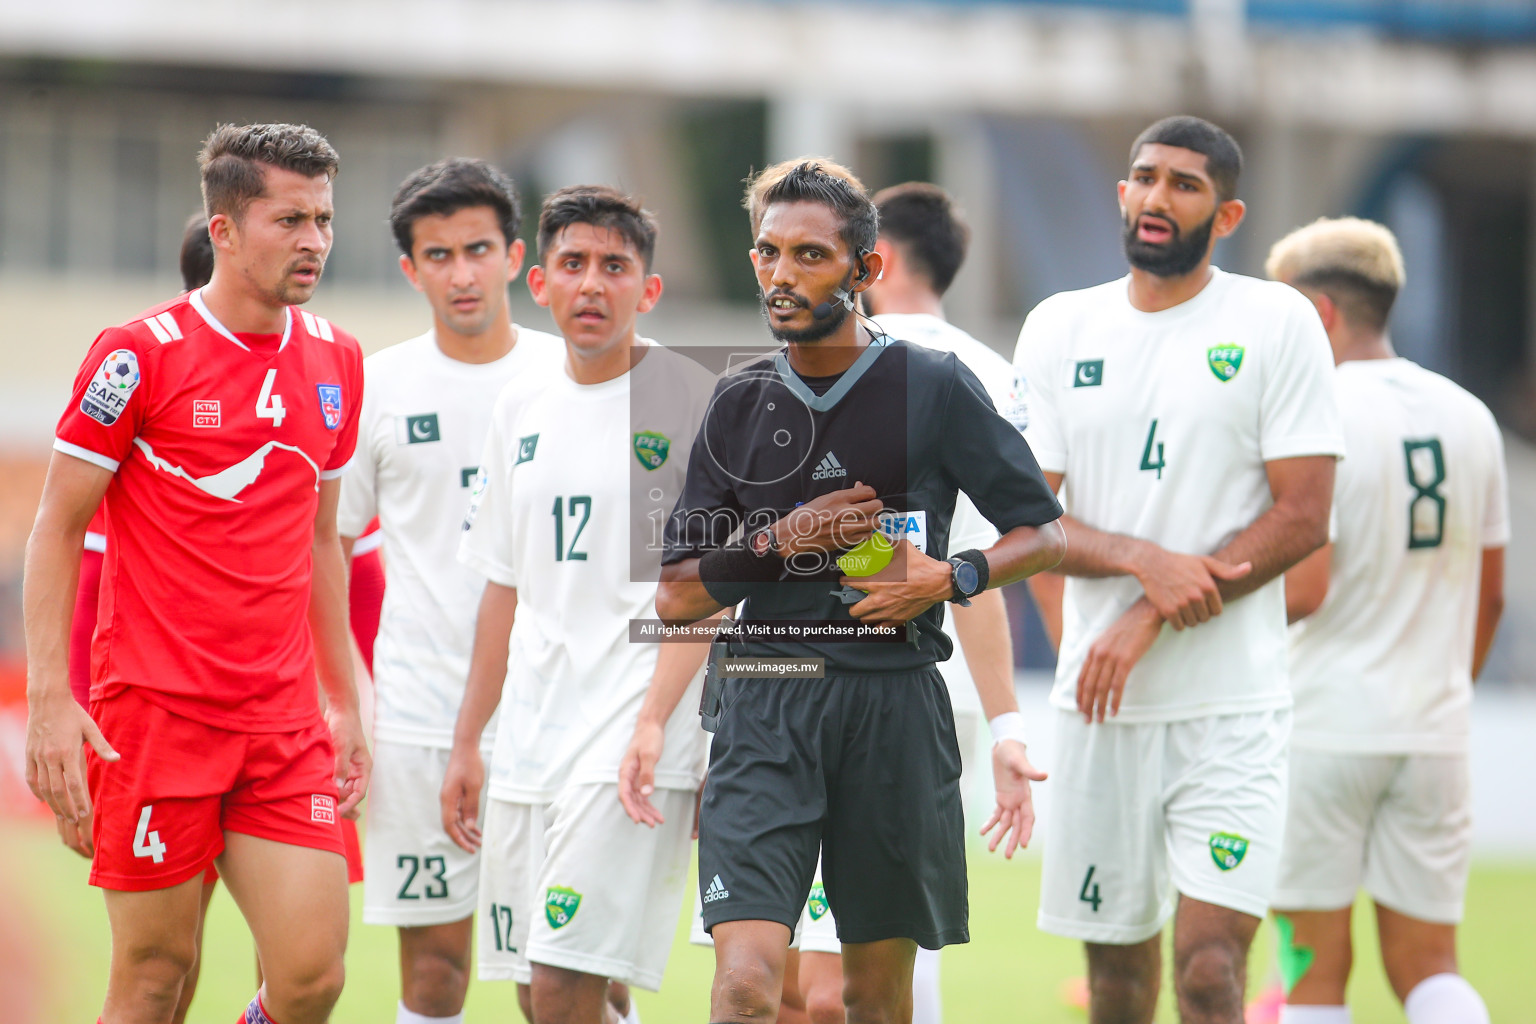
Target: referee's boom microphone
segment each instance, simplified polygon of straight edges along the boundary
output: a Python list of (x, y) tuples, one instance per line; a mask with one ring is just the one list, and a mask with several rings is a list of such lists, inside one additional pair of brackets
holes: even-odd
[(853, 301), (851, 295), (846, 289), (839, 287), (834, 292), (835, 301), (826, 301), (819, 304), (812, 309), (813, 318), (817, 320), (823, 320), (830, 317), (838, 305), (842, 305), (849, 310), (853, 311)]

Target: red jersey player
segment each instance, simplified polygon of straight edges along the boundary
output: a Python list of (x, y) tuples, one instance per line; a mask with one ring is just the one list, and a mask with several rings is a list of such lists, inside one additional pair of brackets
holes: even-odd
[[(114, 943), (103, 1024), (161, 1024), (171, 1016), (195, 947), (202, 873), (215, 860), (251, 929), (266, 981), (241, 1018), (250, 1024), (321, 1024), (341, 992), (348, 909), (340, 817), (364, 796), (369, 768), (347, 636), (346, 579), (335, 521), (340, 475), (353, 450), (363, 383), (357, 342), (322, 319), (293, 308), (311, 297), (330, 247), (335, 152), (321, 135), (302, 125), (218, 127), (199, 156), (216, 267), (209, 285), (101, 333), (86, 360), (63, 418), (28, 553), (24, 600), (29, 662), (28, 781), (57, 814), (75, 822), (94, 811), (92, 882), (104, 888)], [(67, 657), (70, 617), (84, 532), (105, 495), (108, 539), (98, 626), (93, 642), (89, 714), (69, 695)]]

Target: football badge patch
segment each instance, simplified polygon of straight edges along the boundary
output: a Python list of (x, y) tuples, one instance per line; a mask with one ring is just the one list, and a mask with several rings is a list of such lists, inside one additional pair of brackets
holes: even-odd
[(319, 402), (325, 424), (328, 429), (335, 430), (341, 423), (343, 415), (343, 405), (342, 390), (339, 385), (317, 384)]
[(815, 883), (810, 890), (807, 902), (807, 910), (812, 921), (818, 921), (829, 912), (830, 907), (825, 895), (824, 886), (820, 883)]
[(1213, 861), (1221, 871), (1230, 871), (1241, 864), (1249, 847), (1249, 841), (1235, 834), (1219, 832), (1210, 835), (1208, 842)]
[(558, 930), (568, 924), (575, 916), (582, 900), (582, 895), (570, 888), (557, 886), (547, 889), (545, 904), (546, 918), (551, 927)]
[(633, 451), (640, 464), (648, 471), (658, 469), (666, 462), (670, 447), (670, 440), (665, 435), (651, 431), (641, 431), (634, 434), (632, 440)]
[(81, 412), (106, 426), (112, 426), (125, 410), (129, 399), (140, 383), (141, 377), (136, 354), (132, 350), (120, 349), (109, 354), (89, 383), (80, 406)]
[(1207, 351), (1208, 365), (1217, 379), (1223, 382), (1229, 381), (1237, 375), (1242, 364), (1245, 351), (1243, 346), (1213, 346)]

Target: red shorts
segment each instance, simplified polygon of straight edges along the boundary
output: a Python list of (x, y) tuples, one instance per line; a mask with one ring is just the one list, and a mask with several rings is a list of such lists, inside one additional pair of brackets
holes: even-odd
[(90, 884), (117, 890), (139, 891), (173, 887), (205, 871), (223, 850), (226, 830), (345, 855), (336, 798), (335, 759), (328, 729), (322, 720), (293, 733), (240, 733), (209, 726), (162, 709), (131, 688), (92, 704), (89, 712), (122, 760), (108, 765), (87, 748), (88, 779), (93, 807), (95, 852)]

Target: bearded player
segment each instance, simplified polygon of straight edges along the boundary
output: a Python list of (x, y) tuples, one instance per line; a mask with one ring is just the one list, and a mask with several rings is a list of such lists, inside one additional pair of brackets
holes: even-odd
[(1240, 1023), (1248, 947), (1272, 897), (1284, 823), (1291, 702), (1286, 672), (1285, 570), (1326, 542), (1335, 460), (1344, 452), (1325, 333), (1309, 303), (1274, 284), (1224, 273), (1210, 263), (1214, 243), (1238, 229), (1246, 208), (1236, 195), (1242, 153), (1226, 131), (1195, 117), (1172, 117), (1148, 127), (1131, 147), (1129, 175), (1118, 187), (1130, 275), (1091, 289), (1052, 296), (1031, 313), (1020, 334), (1014, 365), (1023, 383), (1027, 436), (1053, 489), (1065, 488), (1067, 555), (1056, 570), (1067, 577), (1061, 652), (1051, 702), (1058, 710), (1054, 800), (1045, 822), (1040, 927), (1086, 943), (1092, 1022), (1151, 1022), (1161, 978), (1160, 932), (1173, 917), (1174, 986), (1183, 1021)]
[(1294, 286), (1316, 306), (1332, 345), (1349, 459), (1338, 467), (1334, 541), (1286, 573), (1286, 592), (1292, 618), (1291, 683), (1296, 702), (1287, 828), (1275, 903), (1286, 1004), (1279, 1019), (1286, 1024), (1349, 1024), (1345, 995), (1352, 959), (1350, 913), (1360, 887), (1372, 897), (1386, 975), (1411, 1024), (1489, 1021), (1487, 1007), (1458, 970), (1455, 939), (1468, 877), (1471, 839), (1468, 739), (1472, 685), (1486, 661), (1502, 609), (1504, 554), (1510, 529), (1502, 440), (1493, 416), (1482, 402), (1452, 382), (1395, 354), (1386, 324), (1404, 277), (1401, 255), (1393, 235), (1379, 224), (1348, 218), (1315, 222), (1278, 241), (1268, 258), (1269, 275)]
[[(875, 323), (892, 337), (954, 354), (978, 377), (996, 407), (1009, 416), (1014, 372), (1006, 359), (947, 320), (942, 300), (966, 258), (971, 232), (952, 198), (939, 186), (924, 182), (909, 182), (884, 189), (871, 197), (880, 218), (875, 250), (884, 260), (880, 276), (862, 295)], [(950, 693), (962, 766), (960, 790), (963, 799), (970, 792), (980, 720), (989, 722), (994, 748), (1006, 738), (1024, 742), (1024, 724), (1014, 691), (1011, 635), (1003, 593), (995, 588), (974, 595), (967, 606), (954, 605), (942, 626), (956, 648), (952, 657), (938, 666)], [(812, 1024), (843, 1024), (844, 1016), (841, 946), (818, 872), (799, 930), (799, 984)], [(913, 973), (913, 1024), (939, 1024), (942, 1018), (938, 950), (917, 949)], [(949, 546), (953, 550), (984, 549), (997, 541), (998, 534), (963, 493), (957, 496)], [(997, 774), (1013, 775), (1012, 763), (1000, 759), (992, 766)], [(1028, 798), (1030, 779), (1039, 780), (1038, 773), (1014, 778)]]
[[(103, 1024), (162, 1024), (171, 1018), (195, 953), (203, 874), (215, 862), (250, 925), (266, 980), (243, 1014), (250, 1023), (317, 1024), (327, 1019), (342, 987), (348, 908), (340, 819), (366, 792), (369, 763), (351, 672), (344, 568), (335, 517), (342, 470), (353, 453), (363, 377), (357, 342), (323, 319), (293, 309), (312, 295), (330, 247), (336, 153), (320, 134), (303, 125), (218, 127), (200, 153), (203, 192), (216, 264), (210, 284), (100, 334), (88, 355), (61, 423), (27, 559), (25, 606), (29, 667), (28, 780), (39, 797), (71, 822), (94, 813), (92, 883), (104, 888), (113, 942)], [(105, 496), (108, 534), (100, 617), (93, 644), (89, 713), (68, 694), (67, 644), (83, 534)]]

